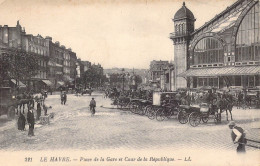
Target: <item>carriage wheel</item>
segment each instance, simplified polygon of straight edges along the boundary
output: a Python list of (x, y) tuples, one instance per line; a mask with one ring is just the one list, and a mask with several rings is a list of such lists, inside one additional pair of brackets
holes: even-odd
[(207, 123), (209, 119), (209, 117), (205, 115), (201, 117), (201, 118), (203, 122), (203, 123)]
[(139, 104), (137, 104), (136, 108), (137, 106), (136, 111), (136, 113), (140, 115), (142, 115), (141, 105)]
[(147, 107), (146, 110), (146, 116), (149, 117), (150, 115), (151, 110), (152, 112), (153, 107), (151, 106), (152, 107)]
[(165, 112), (162, 108), (158, 108), (160, 109), (157, 109), (155, 116), (156, 114), (156, 120), (161, 121), (163, 121), (164, 120), (166, 116), (165, 117)]
[(198, 126), (201, 120), (200, 114), (195, 112), (194, 112), (190, 114), (189, 117), (189, 121), (190, 125), (194, 127)]
[(168, 111), (167, 109), (167, 113), (166, 116), (168, 119), (173, 118), (174, 114), (174, 110), (173, 109), (169, 109)]
[(144, 111), (145, 106), (141, 105), (139, 105), (138, 108), (138, 114), (141, 115), (145, 115), (145, 109)]
[(131, 103), (129, 107), (131, 112), (134, 113), (135, 109), (135, 104), (133, 103)]
[(124, 109), (127, 109), (128, 103), (123, 103), (123, 105), (122, 105)]
[(8, 120), (13, 120), (15, 117), (15, 107), (12, 106), (8, 108), (7, 115)]
[(177, 117), (177, 118), (181, 124), (186, 124), (188, 121), (188, 114), (184, 111), (182, 110), (178, 112)]
[(131, 112), (135, 114), (138, 112), (138, 105), (135, 103), (132, 104)]
[(218, 114), (214, 115), (214, 123), (217, 124), (221, 123), (221, 114), (220, 113), (216, 113)]
[(130, 110), (130, 108), (131, 102), (128, 103), (127, 102), (125, 108), (128, 110)]
[(129, 103), (128, 106), (129, 110), (132, 112), (133, 107), (133, 103)]
[(153, 120), (155, 118), (156, 114), (156, 108), (151, 107), (151, 109), (149, 109), (148, 114), (149, 115), (147, 115), (149, 119)]
[(144, 107), (144, 113), (147, 117), (148, 111), (152, 106), (150, 105), (148, 105)]

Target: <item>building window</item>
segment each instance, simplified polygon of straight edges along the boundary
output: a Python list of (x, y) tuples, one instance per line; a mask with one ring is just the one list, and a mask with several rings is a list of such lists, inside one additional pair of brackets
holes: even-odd
[(227, 61), (230, 62), (231, 61), (231, 57), (229, 56)]
[(203, 78), (198, 78), (198, 86), (201, 87), (203, 86)]
[(235, 86), (242, 86), (242, 83), (241, 76), (235, 76)]
[(255, 80), (254, 76), (248, 76), (248, 86), (250, 87), (254, 87), (255, 85), (254, 84)]
[(260, 59), (260, 13), (259, 11), (260, 7), (260, 3), (258, 3), (253, 7), (251, 9), (243, 19), (239, 27), (238, 32), (236, 38), (236, 53), (235, 60), (239, 62), (246, 61), (259, 61)]
[(260, 86), (260, 76), (258, 75), (256, 75), (255, 78), (255, 86)]
[(207, 37), (200, 40), (196, 45), (193, 51), (193, 54), (191, 60), (190, 58), (190, 63), (191, 65), (206, 64), (219, 63), (223, 63), (224, 61), (224, 53), (223, 46), (220, 41), (211, 37)]

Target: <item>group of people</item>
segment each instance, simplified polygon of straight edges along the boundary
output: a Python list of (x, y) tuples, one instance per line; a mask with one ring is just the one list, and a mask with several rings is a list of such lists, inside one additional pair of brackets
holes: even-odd
[[(47, 115), (47, 111), (49, 108), (53, 108), (51, 106), (49, 107), (44, 103), (44, 99), (48, 96), (45, 93), (45, 96), (41, 97), (35, 97), (37, 98), (33, 99), (33, 102), (26, 103), (28, 107), (27, 118), (25, 118), (25, 115), (20, 111), (17, 123), (18, 127), (18, 130), (25, 131), (26, 122), (26, 120), (29, 126), (28, 136), (34, 136), (34, 130), (35, 120), (38, 121), (42, 115), (42, 111), (44, 111), (43, 114), (45, 116)], [(34, 103), (35, 102), (37, 103), (36, 107), (36, 111), (34, 107), (35, 106)], [(36, 120), (35, 117), (35, 111), (36, 113)]]
[[(231, 138), (233, 142), (233, 143), (238, 144), (237, 148), (237, 152), (245, 152), (245, 146), (247, 142), (245, 131), (240, 127), (236, 125), (235, 121), (231, 121), (228, 125), (231, 130)], [(27, 119), (21, 112), (18, 121), (18, 130), (25, 130), (26, 119), (29, 126), (28, 136), (34, 136), (34, 129), (35, 121), (34, 114), (35, 110), (33, 105), (31, 105), (29, 110), (28, 108)], [(233, 102), (233, 98), (232, 95), (227, 92), (225, 92), (222, 94), (217, 93), (216, 90), (212, 89), (202, 95), (198, 96), (202, 98), (203, 98), (204, 101), (210, 104), (215, 105), (219, 98), (225, 99), (229, 102)], [(175, 102), (178, 102), (178, 104), (184, 104), (191, 105), (194, 100), (195, 95), (191, 93), (187, 92), (183, 93), (184, 92), (177, 92), (174, 97)], [(44, 111), (44, 115), (47, 115), (47, 110), (52, 107), (47, 107), (43, 102), (42, 106), (41, 103), (37, 102), (36, 116), (36, 120), (40, 120), (39, 119), (41, 115), (42, 108)], [(150, 96), (151, 98), (151, 93), (149, 92), (144, 93), (144, 91), (125, 91), (124, 95), (133, 97), (140, 95), (139, 97), (144, 96)], [(96, 107), (96, 102), (94, 98), (93, 97), (89, 104), (91, 114), (93, 117), (96, 111), (95, 109)], [(61, 96), (61, 105), (65, 105), (67, 100), (67, 96), (66, 92), (62, 92), (60, 96)], [(164, 100), (168, 102), (172, 99), (171, 96), (167, 95), (165, 97), (164, 95)], [(239, 95), (237, 99), (240, 99)], [(122, 92), (121, 95), (123, 95)], [(141, 94), (146, 94), (144, 95)]]
[[(35, 110), (33, 106), (30, 106), (30, 107), (27, 113), (27, 120), (24, 115), (25, 114), (20, 113), (18, 120), (18, 130), (24, 131), (25, 129), (26, 121), (26, 119), (29, 126), (29, 129), (28, 136), (34, 136), (34, 132), (35, 118), (35, 113), (34, 115)], [(52, 108), (51, 107), (47, 107), (44, 103), (41, 109), (40, 103), (37, 104), (36, 115), (36, 120), (40, 120), (39, 119), (41, 115), (41, 110), (43, 107), (44, 113), (45, 117), (47, 114), (47, 112), (48, 108)]]
[[(92, 116), (94, 116), (95, 112), (96, 102), (94, 98), (91, 99), (93, 100), (91, 100), (89, 105), (90, 107), (90, 111)], [(61, 104), (64, 105), (66, 104), (67, 100), (67, 95), (65, 91), (63, 93), (62, 91), (60, 97), (61, 101)]]

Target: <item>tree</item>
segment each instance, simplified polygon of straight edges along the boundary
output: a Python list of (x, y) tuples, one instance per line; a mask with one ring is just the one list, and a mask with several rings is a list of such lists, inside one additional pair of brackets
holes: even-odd
[(103, 75), (97, 71), (94, 67), (90, 67), (87, 71), (85, 71), (83, 75), (82, 82), (84, 86), (85, 89), (87, 86), (87, 85), (91, 87), (97, 87), (101, 85), (101, 83), (103, 83), (105, 78), (104, 75)]
[(39, 58), (37, 55), (28, 53), (24, 51), (16, 49), (6, 49), (2, 48), (0, 51), (1, 51), (0, 58), (0, 85), (3, 85), (3, 81), (12, 78), (16, 80), (16, 85), (19, 80), (24, 80), (29, 79), (37, 74), (39, 70), (38, 60)]
[(141, 84), (142, 82), (142, 77), (140, 75), (136, 75), (135, 80), (137, 85)]

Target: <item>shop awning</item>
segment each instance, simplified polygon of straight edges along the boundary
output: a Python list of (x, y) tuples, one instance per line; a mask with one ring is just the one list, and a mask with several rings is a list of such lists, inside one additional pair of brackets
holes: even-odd
[(60, 86), (63, 86), (64, 84), (64, 82), (60, 81), (59, 81), (56, 83)]
[(42, 80), (42, 82), (44, 82), (47, 86), (51, 86), (52, 84), (52, 82), (48, 80)]
[(180, 77), (189, 77), (196, 76), (200, 77), (207, 76), (221, 76), (238, 75), (260, 75), (260, 66), (242, 66), (238, 67), (232, 66), (232, 67), (214, 68), (206, 68), (194, 69), (190, 69), (178, 75)]
[[(18, 87), (23, 88), (27, 87), (26, 86), (25, 84), (20, 81), (18, 81)], [(11, 81), (15, 86), (16, 84), (16, 80), (15, 79), (11, 79)]]

